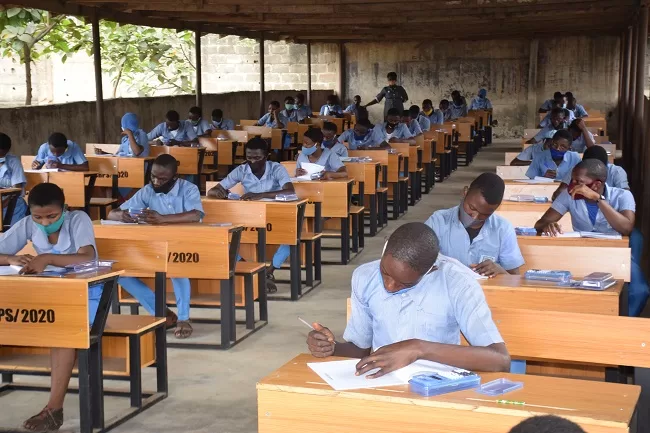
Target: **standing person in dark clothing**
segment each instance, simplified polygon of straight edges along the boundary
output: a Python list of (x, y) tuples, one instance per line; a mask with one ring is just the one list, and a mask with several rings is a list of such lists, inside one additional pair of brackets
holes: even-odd
[(401, 86), (397, 85), (397, 75), (394, 71), (387, 74), (388, 86), (384, 87), (378, 95), (372, 101), (364, 106), (367, 107), (374, 105), (380, 102), (385, 98), (386, 99), (384, 107), (384, 118), (386, 118), (388, 111), (392, 108), (396, 108), (401, 114), (404, 110), (404, 104), (409, 98), (405, 89)]

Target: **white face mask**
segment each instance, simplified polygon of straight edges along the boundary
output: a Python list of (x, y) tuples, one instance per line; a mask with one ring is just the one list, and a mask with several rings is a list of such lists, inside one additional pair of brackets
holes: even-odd
[(120, 128), (122, 129), (120, 130), (125, 131), (125, 128), (123, 127)]
[(178, 130), (171, 130), (173, 131), (169, 131), (172, 138), (175, 138), (177, 135), (178, 134)]

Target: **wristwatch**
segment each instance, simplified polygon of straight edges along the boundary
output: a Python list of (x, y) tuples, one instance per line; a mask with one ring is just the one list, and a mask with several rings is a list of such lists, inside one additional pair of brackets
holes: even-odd
[(601, 201), (605, 201), (606, 199), (606, 197), (605, 196), (601, 194), (599, 198), (596, 202), (599, 203)]

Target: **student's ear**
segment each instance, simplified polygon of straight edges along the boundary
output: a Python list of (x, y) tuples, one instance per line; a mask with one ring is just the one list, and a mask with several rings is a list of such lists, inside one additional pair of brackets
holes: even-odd
[(462, 197), (465, 198), (468, 192), (468, 186), (466, 186), (463, 188)]

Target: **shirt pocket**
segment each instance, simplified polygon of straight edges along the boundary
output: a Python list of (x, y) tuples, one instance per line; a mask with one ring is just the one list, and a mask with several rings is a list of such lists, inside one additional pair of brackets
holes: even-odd
[(416, 331), (418, 336), (423, 335), (428, 341), (439, 342), (448, 342), (455, 324), (455, 320), (447, 314), (441, 314), (440, 312), (428, 311), (421, 307), (418, 307), (416, 315), (417, 319)]

